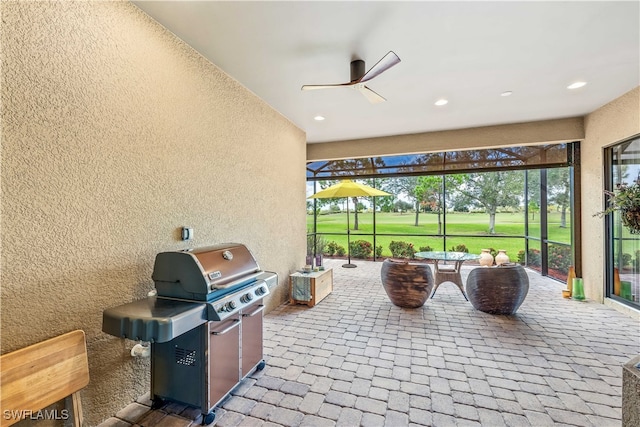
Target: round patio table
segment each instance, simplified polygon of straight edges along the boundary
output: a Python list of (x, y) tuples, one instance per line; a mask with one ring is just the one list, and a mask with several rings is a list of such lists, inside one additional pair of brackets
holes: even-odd
[[(461, 265), (466, 261), (480, 259), (479, 255), (460, 252), (438, 251), (432, 251), (428, 252), (418, 252), (413, 256), (417, 258), (434, 261), (435, 279), (435, 285), (431, 297), (432, 299), (440, 284), (449, 281), (457, 285), (467, 302), (468, 298), (465, 292), (460, 273)], [(452, 262), (452, 264), (447, 263)]]

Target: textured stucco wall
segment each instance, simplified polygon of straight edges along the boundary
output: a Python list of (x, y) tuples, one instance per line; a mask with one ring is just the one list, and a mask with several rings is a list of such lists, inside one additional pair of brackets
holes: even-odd
[(309, 144), (307, 151), (307, 160), (310, 161), (404, 154), (487, 148), (502, 146), (529, 145), (544, 143), (577, 141), (584, 138), (583, 117), (571, 118), (462, 129), (356, 140)]
[[(148, 360), (133, 360), (128, 352), (133, 343), (101, 333), (102, 309), (144, 297), (153, 287), (151, 272), (156, 252), (230, 241), (245, 243), (253, 251), (262, 267), (280, 274), (280, 286), (267, 301), (268, 311), (285, 300), (287, 274), (303, 263), (305, 251), (305, 133), (128, 2), (46, 2), (2, 1), (2, 153), (2, 256), (1, 351), (5, 353), (77, 328), (87, 332), (91, 382), (82, 395), (88, 425), (95, 425), (149, 390)], [(194, 227), (195, 239), (188, 244), (178, 240), (178, 228), (184, 225)]]
[(604, 219), (592, 216), (604, 208), (604, 175), (603, 152), (605, 147), (640, 133), (640, 86), (604, 106), (585, 117), (585, 130), (586, 138), (581, 147), (582, 184), (583, 192), (582, 202), (583, 254), (584, 263), (582, 267), (585, 286), (585, 296), (600, 302), (604, 301), (604, 284), (605, 258), (604, 235)]

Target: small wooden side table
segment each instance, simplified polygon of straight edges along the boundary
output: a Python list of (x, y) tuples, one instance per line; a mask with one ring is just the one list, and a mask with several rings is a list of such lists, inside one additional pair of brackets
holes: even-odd
[(305, 304), (310, 307), (313, 307), (333, 291), (333, 269), (326, 269), (328, 270), (308, 273), (301, 273), (297, 272), (290, 275), (290, 304)]

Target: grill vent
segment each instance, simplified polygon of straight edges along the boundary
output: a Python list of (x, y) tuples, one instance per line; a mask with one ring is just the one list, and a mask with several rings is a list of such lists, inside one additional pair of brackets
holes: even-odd
[(196, 350), (190, 350), (177, 347), (175, 349), (175, 360), (176, 364), (187, 366), (195, 366), (197, 361), (196, 356)]

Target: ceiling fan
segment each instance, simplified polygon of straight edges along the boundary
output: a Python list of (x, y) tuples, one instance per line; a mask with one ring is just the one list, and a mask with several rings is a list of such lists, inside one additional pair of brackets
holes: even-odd
[(350, 62), (351, 81), (347, 83), (322, 85), (303, 85), (301, 89), (306, 90), (327, 89), (331, 88), (350, 87), (362, 93), (370, 102), (374, 104), (386, 101), (386, 99), (366, 86), (365, 83), (392, 67), (401, 61), (399, 57), (391, 50), (369, 70), (365, 74), (365, 62), (362, 60), (354, 60)]

